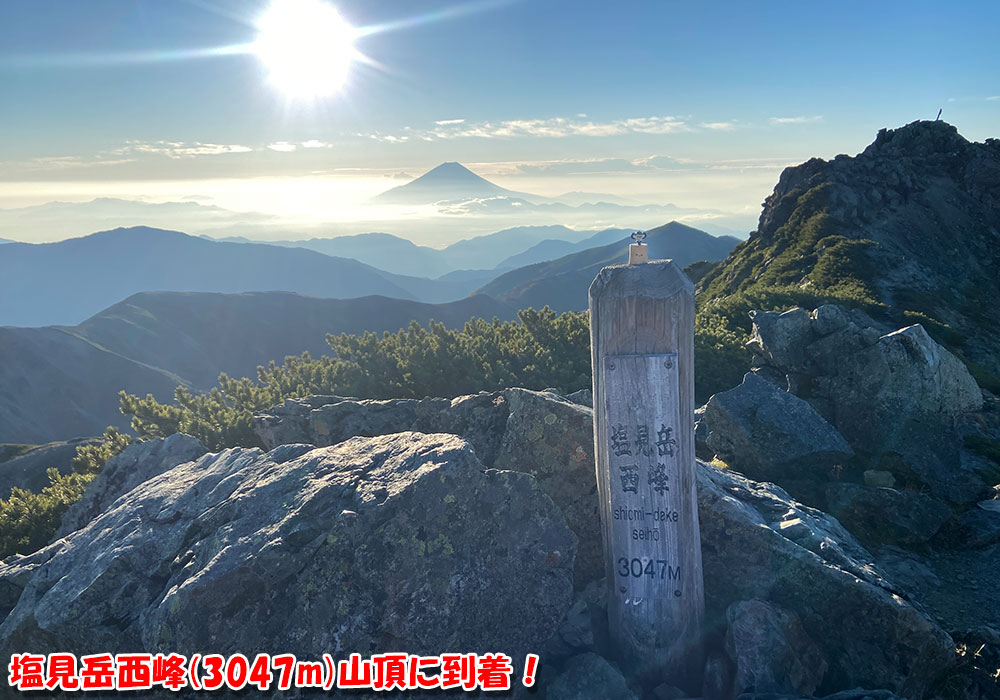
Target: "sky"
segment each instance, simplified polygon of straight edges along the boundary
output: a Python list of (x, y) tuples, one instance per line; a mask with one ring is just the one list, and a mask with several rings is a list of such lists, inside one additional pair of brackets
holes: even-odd
[[(283, 225), (325, 222), (330, 233), (360, 232), (368, 225), (436, 245), (460, 236), (461, 225), (435, 237), (435, 227), (364, 207), (370, 197), (446, 161), (458, 161), (506, 188), (550, 196), (572, 191), (603, 193), (635, 202), (714, 212), (729, 229), (750, 231), (783, 166), (862, 151), (879, 130), (941, 115), (971, 141), (1000, 136), (1000, 51), (995, 50), (1000, 2), (716, 2), (548, 0), (503, 1), (348, 0), (328, 3), (355, 31), (350, 38), (332, 32), (324, 48), (350, 56), (343, 86), (323, 96), (293, 94), (257, 49), (271, 3), (325, 0), (38, 0), (0, 3), (0, 210), (15, 210), (52, 201), (85, 202), (101, 196), (148, 202), (190, 202), (267, 217), (272, 238)], [(0, 217), (0, 237), (30, 240), (9, 218)], [(292, 54), (304, 39), (278, 49)], [(240, 233), (236, 219), (225, 233)]]

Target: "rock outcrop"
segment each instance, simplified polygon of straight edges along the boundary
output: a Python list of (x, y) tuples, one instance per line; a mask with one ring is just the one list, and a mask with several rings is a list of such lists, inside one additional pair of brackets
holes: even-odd
[(404, 433), (374, 438), (355, 438), (330, 448), (286, 444), (263, 454), (259, 449), (231, 449), (177, 466), (154, 477), (117, 499), (109, 509), (59, 543), (59, 549), (31, 573), (18, 602), (0, 627), (3, 652), (72, 650), (79, 654), (104, 651), (162, 650), (253, 654), (278, 650), (313, 659), (323, 652), (424, 651), (504, 651), (516, 658), (541, 646), (570, 608), (576, 539), (556, 507), (528, 474), (484, 469), (466, 442), (454, 436)]
[(888, 310), (898, 328), (907, 317), (918, 319), (945, 344), (995, 377), (1000, 374), (1000, 307), (995, 302), (1000, 293), (1000, 162), (1000, 139), (971, 143), (944, 121), (918, 121), (896, 129), (881, 130), (872, 144), (854, 158), (842, 154), (829, 161), (817, 158), (783, 171), (771, 195), (766, 199), (756, 232), (701, 282), (708, 301), (734, 293), (769, 292), (784, 287), (830, 300), (854, 299)]
[(962, 435), (977, 428), (972, 415), (983, 407), (983, 393), (964, 364), (917, 325), (888, 332), (865, 315), (827, 304), (810, 313), (798, 308), (784, 313), (754, 312), (751, 348), (755, 353), (755, 370), (785, 385), (789, 392), (804, 400), (836, 428), (873, 471), (888, 471), (900, 487), (927, 492), (944, 502), (961, 505), (975, 503), (992, 483), (976, 456), (965, 450)]
[(772, 480), (783, 478), (825, 477), (831, 468), (846, 461), (853, 456), (853, 451), (843, 436), (804, 400), (756, 374), (748, 373), (739, 387), (715, 395), (707, 402), (702, 418), (707, 434), (705, 439), (707, 446), (729, 463), (753, 479)]
[(597, 512), (591, 412), (585, 405), (567, 400), (552, 393), (515, 388), (502, 391), (448, 399), (439, 398), (386, 400), (382, 401), (317, 396), (287, 401), (282, 405), (253, 416), (259, 437), (267, 447), (289, 442), (301, 442), (319, 445), (336, 444), (354, 435), (372, 436), (404, 431), (455, 433), (467, 440), (485, 466), (531, 473), (562, 510), (581, 543), (576, 562), (578, 585), (603, 575), (600, 528)]
[[(876, 567), (870, 554), (833, 518), (799, 504), (779, 487), (752, 481), (705, 464), (698, 464), (698, 486), (707, 602), (712, 623), (723, 632), (728, 628), (726, 610), (742, 601), (758, 601), (787, 623), (780, 628), (789, 634), (787, 644), (797, 648), (807, 640), (827, 667), (823, 673), (804, 674), (791, 691), (805, 693), (860, 687), (887, 688), (919, 698), (953, 662), (953, 641), (926, 614), (903, 599), (898, 589)], [(549, 393), (516, 389), (447, 401), (437, 400), (380, 402), (313, 398), (256, 415), (261, 435), (289, 434), (299, 439), (334, 440), (346, 429), (376, 432), (380, 429), (411, 428), (418, 419), (425, 425), (456, 425), (452, 412), (468, 416), (468, 405), (482, 408), (477, 419), (503, 426), (501, 440), (487, 442), (483, 451), (505, 469), (536, 473), (540, 487), (560, 505), (581, 543), (588, 540), (595, 546), (593, 566), (576, 567), (577, 598), (571, 613), (553, 635), (546, 658), (566, 662), (590, 652), (612, 655), (600, 626), (602, 585), (586, 587), (603, 575), (596, 495), (593, 490), (593, 445), (591, 412)], [(477, 420), (460, 424), (478, 455)], [(616, 669), (603, 667), (601, 683), (614, 683)], [(753, 650), (744, 639), (741, 658), (773, 651)], [(385, 416), (402, 416), (401, 424), (386, 420)], [(812, 663), (813, 655), (803, 650), (804, 663)]]
[(141, 484), (180, 464), (194, 460), (206, 453), (207, 449), (196, 439), (188, 435), (176, 434), (166, 438), (132, 443), (117, 455), (109, 459), (98, 475), (89, 486), (81, 499), (72, 505), (63, 516), (57, 536), (62, 537), (82, 528), (99, 515), (108, 510), (117, 499)]
[[(539, 685), (553, 697), (585, 698), (598, 688), (609, 697), (676, 698), (681, 691), (666, 684), (650, 689), (621, 674), (607, 634), (590, 410), (549, 393), (511, 390), (450, 401), (378, 402), (315, 398), (259, 415), (272, 435), (337, 439), (342, 429), (396, 430), (392, 415), (427, 421), (455, 421), (472, 438), (411, 432), (349, 438), (329, 447), (288, 443), (269, 450), (233, 449), (168, 466), (184, 450), (199, 453), (202, 448), (184, 435), (130, 447), (96, 487), (73, 524), (102, 509), (93, 519), (36, 554), (0, 564), (0, 601), (10, 612), (0, 628), (0, 645), (7, 654), (24, 649), (89, 651), (148, 650), (243, 652), (283, 650), (310, 659), (322, 652), (493, 650), (542, 653)], [(937, 684), (954, 677), (955, 645), (952, 639), (834, 518), (798, 503), (782, 489), (699, 462), (697, 477), (706, 594), (708, 659), (704, 692), (728, 700), (750, 691), (822, 696), (861, 687), (883, 689), (881, 697), (931, 698)], [(577, 560), (577, 539), (590, 538), (595, 561), (582, 568)], [(141, 471), (142, 484), (121, 480), (126, 464)]]

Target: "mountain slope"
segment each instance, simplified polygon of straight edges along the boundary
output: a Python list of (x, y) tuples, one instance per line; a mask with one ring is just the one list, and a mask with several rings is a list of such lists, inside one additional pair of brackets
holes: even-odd
[(781, 308), (798, 303), (810, 309), (825, 301), (838, 301), (899, 322), (923, 323), (931, 334), (967, 361), (981, 383), (989, 374), (1000, 388), (1000, 309), (996, 302), (1000, 290), (1000, 140), (970, 143), (948, 123), (922, 121), (879, 133), (875, 141), (856, 157), (838, 156), (831, 162), (816, 158), (783, 172), (772, 194), (766, 200), (757, 230), (701, 282), (700, 314), (715, 314), (737, 331), (747, 330), (746, 308)]
[[(418, 245), (407, 239), (390, 234), (376, 232), (343, 236), (286, 241), (266, 241), (270, 245), (305, 248), (336, 257), (350, 258), (395, 275), (437, 279), (457, 270), (484, 270), (494, 268), (505, 271), (518, 266), (550, 259), (602, 243), (606, 243), (625, 233), (626, 229), (609, 229), (602, 231), (576, 230), (560, 225), (545, 226), (519, 226), (460, 240), (441, 249)], [(244, 238), (232, 237), (224, 240), (230, 242), (251, 242)], [(459, 298), (473, 290), (466, 289), (450, 298)], [(453, 294), (452, 290), (443, 285), (441, 293)], [(401, 284), (405, 288), (410, 289), (410, 284)], [(522, 254), (528, 257), (512, 259)], [(539, 245), (543, 247), (528, 253)], [(392, 278), (399, 285), (400, 279)], [(432, 297), (424, 301), (435, 301)]]
[(394, 274), (411, 275), (434, 278), (452, 271), (454, 268), (443, 259), (441, 250), (418, 245), (407, 239), (385, 233), (374, 232), (352, 235), (291, 241), (275, 241), (271, 244), (287, 247), (300, 247), (337, 257), (350, 258)]
[(117, 392), (122, 389), (132, 392), (151, 393), (161, 400), (171, 400), (175, 387), (184, 380), (166, 371), (118, 354), (59, 328), (26, 328), (0, 327), (0, 346), (3, 350), (3, 360), (0, 364), (0, 442), (45, 443), (63, 439), (99, 434), (108, 425), (127, 426), (128, 420), (119, 413)]
[(467, 295), (470, 289), (457, 284), (435, 285), (432, 281), (398, 277), (351, 259), (330, 257), (314, 251), (253, 243), (230, 243), (207, 240), (172, 231), (139, 227), (113, 230), (48, 244), (5, 243), (0, 263), (0, 324), (23, 325), (74, 324), (136, 292), (159, 290), (237, 293), (248, 291), (280, 290), (326, 298), (353, 298), (372, 294), (404, 299), (450, 300)]
[(473, 316), (511, 318), (515, 313), (506, 305), (481, 295), (439, 305), (375, 296), (347, 300), (316, 298), (281, 292), (232, 294), (158, 292), (137, 294), (105, 310), (68, 331), (78, 337), (177, 374), (199, 390), (212, 386), (221, 371), (233, 376), (255, 376), (257, 365), (307, 351), (316, 356), (330, 353), (325, 340), (326, 333), (358, 333), (400, 329), (415, 319), (424, 325), (430, 318), (458, 328)]
[(547, 239), (542, 241), (523, 252), (512, 256), (503, 261), (500, 266), (506, 268), (515, 268), (556, 259), (577, 252), (591, 248), (610, 244), (630, 235), (632, 231), (627, 229), (607, 229), (585, 239), (576, 241), (553, 239)]
[(521, 197), (525, 195), (500, 187), (476, 174), (457, 162), (445, 162), (408, 183), (391, 189), (376, 196), (373, 201), (383, 204), (397, 204), (416, 205), (431, 204), (441, 201), (461, 200), (502, 196), (512, 196)]
[[(622, 237), (619, 241), (591, 248), (553, 260), (516, 269), (502, 275), (478, 290), (518, 308), (550, 306), (557, 311), (586, 309), (588, 303), (587, 290), (596, 275), (603, 266), (626, 262), (630, 238)], [(732, 237), (716, 237), (675, 221), (647, 231), (647, 241), (650, 259), (672, 258), (682, 267), (699, 260), (722, 260), (739, 241)]]
[(175, 386), (182, 383), (195, 389), (208, 389), (222, 371), (232, 376), (256, 376), (256, 366), (308, 351), (316, 356), (330, 352), (324, 337), (329, 333), (395, 330), (416, 320), (424, 324), (432, 318), (455, 328), (474, 316), (512, 318), (514, 311), (489, 297), (475, 296), (442, 306), (376, 296), (348, 300), (315, 298), (280, 292), (237, 294), (153, 292), (134, 295), (74, 327), (21, 328), (0, 326), (0, 343), (4, 360), (0, 365), (0, 442), (38, 443), (100, 433), (107, 425), (127, 426), (128, 420), (118, 412), (118, 390), (143, 395), (151, 393), (163, 402), (172, 398)]

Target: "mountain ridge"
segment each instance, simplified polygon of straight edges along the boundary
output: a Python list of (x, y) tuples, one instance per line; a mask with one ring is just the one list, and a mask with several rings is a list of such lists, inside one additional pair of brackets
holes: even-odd
[[(504, 274), (477, 290), (519, 308), (548, 305), (557, 311), (582, 310), (588, 306), (587, 289), (599, 270), (604, 266), (626, 261), (628, 246), (632, 241), (624, 235), (620, 240), (601, 246), (593, 247), (552, 260), (521, 267)], [(739, 240), (733, 237), (718, 237), (678, 222), (670, 222), (648, 231), (646, 241), (651, 259), (673, 258), (682, 268), (699, 260), (722, 260)]]
[(0, 298), (18, 299), (20, 303), (0, 309), (0, 325), (29, 326), (72, 325), (137, 292), (159, 290), (233, 293), (274, 290), (289, 291), (322, 298), (353, 298), (375, 294), (402, 299), (448, 301), (465, 297), (472, 288), (457, 282), (442, 283), (390, 273), (352, 259), (331, 256), (302, 248), (275, 246), (260, 242), (234, 243), (209, 240), (179, 232), (140, 226), (114, 229), (52, 243), (6, 243), (0, 261)]
[(325, 342), (326, 334), (394, 331), (416, 320), (424, 324), (433, 319), (457, 328), (473, 317), (511, 319), (516, 313), (509, 307), (486, 296), (473, 296), (446, 304), (433, 304), (375, 296), (347, 299), (323, 299), (285, 292), (252, 292), (237, 294), (202, 292), (141, 292), (111, 306), (75, 326), (0, 327), (0, 345), (4, 350), (4, 362), (0, 364), (0, 441), (34, 444), (98, 434), (108, 425), (126, 428), (129, 422), (118, 410), (118, 391), (123, 390), (142, 396), (151, 393), (160, 401), (170, 401), (178, 384), (197, 391), (210, 389), (221, 372), (237, 377), (256, 377), (256, 367), (307, 351), (315, 357), (331, 352)]
[(872, 143), (856, 156), (839, 155), (830, 161), (817, 158), (784, 170), (764, 205), (757, 229), (699, 283), (700, 315), (716, 314), (722, 324), (740, 334), (749, 331), (745, 308), (815, 307), (826, 302), (842, 303), (897, 322), (920, 323), (940, 342), (965, 361), (979, 382), (1000, 389), (1000, 310), (994, 301), (1000, 296), (1000, 142), (991, 138), (982, 143), (966, 141), (954, 126), (942, 121), (916, 121), (899, 128), (880, 130)]
[(543, 199), (533, 195), (517, 192), (501, 187), (478, 175), (459, 163), (452, 161), (442, 163), (407, 183), (390, 189), (374, 197), (372, 201), (384, 204), (423, 205), (446, 201), (495, 197), (509, 197), (533, 199)]

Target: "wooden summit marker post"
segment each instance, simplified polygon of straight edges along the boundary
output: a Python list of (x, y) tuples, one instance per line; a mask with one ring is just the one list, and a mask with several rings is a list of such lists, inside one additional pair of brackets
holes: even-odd
[(669, 680), (676, 685), (694, 682), (701, 676), (701, 624), (704, 608), (703, 577), (696, 491), (693, 420), (694, 398), (693, 344), (694, 324), (694, 288), (690, 280), (672, 260), (646, 261), (645, 234), (637, 233), (630, 248), (630, 264), (604, 267), (589, 288), (593, 372), (596, 470), (607, 577), (609, 629), (623, 666), (651, 682)]

